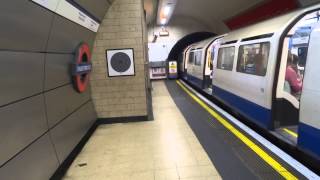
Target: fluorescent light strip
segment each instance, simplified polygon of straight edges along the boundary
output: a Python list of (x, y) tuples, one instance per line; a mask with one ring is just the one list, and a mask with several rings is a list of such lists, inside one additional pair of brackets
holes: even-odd
[(68, 19), (90, 30), (94, 32), (97, 32), (100, 25), (100, 24), (91, 18), (83, 12), (65, 0), (31, 0), (34, 2)]
[(182, 83), (198, 97), (206, 103), (224, 116), (234, 124), (244, 131), (254, 139), (255, 139), (260, 143), (267, 149), (274, 153), (276, 155), (281, 159), (287, 163), (293, 168), (296, 170), (308, 179), (315, 179), (319, 180), (320, 178), (320, 177), (308, 168), (289, 155), (283, 151), (266, 139), (238, 120), (222, 109), (207, 99), (187, 84), (183, 81), (180, 80), (181, 84)]

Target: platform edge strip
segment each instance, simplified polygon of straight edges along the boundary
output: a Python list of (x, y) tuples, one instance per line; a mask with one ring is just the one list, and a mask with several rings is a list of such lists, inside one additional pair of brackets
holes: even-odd
[(268, 164), (282, 176), (286, 179), (299, 179), (291, 173), (284, 167), (267, 153), (242, 133), (221, 116), (195, 95), (186, 88), (181, 82), (177, 80), (176, 83), (194, 100), (210, 114), (217, 120), (226, 128), (230, 131), (245, 144), (252, 150), (262, 159)]
[(319, 180), (320, 180), (320, 176), (315, 173), (307, 167), (282, 150), (276, 146), (249, 127), (238, 120), (227, 112), (222, 109), (206, 98), (186, 83), (184, 81), (180, 80), (181, 83), (185, 86), (199, 98), (206, 103), (206, 104), (214, 109), (240, 129), (244, 131), (248, 135), (255, 140), (260, 143), (267, 149), (277, 156), (277, 157), (281, 159), (290, 166), (301, 174), (308, 179)]

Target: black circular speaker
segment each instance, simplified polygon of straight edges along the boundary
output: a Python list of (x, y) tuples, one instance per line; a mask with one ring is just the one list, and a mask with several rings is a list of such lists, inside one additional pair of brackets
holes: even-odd
[(126, 54), (122, 52), (117, 52), (119, 53), (116, 53), (112, 56), (111, 61), (111, 67), (116, 71), (120, 73), (122, 73), (126, 71), (130, 68), (131, 64), (131, 62), (130, 57)]

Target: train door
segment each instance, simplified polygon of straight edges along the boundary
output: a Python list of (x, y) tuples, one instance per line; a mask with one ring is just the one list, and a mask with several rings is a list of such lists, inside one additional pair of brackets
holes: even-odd
[(213, 68), (212, 59), (212, 55), (214, 52), (212, 50), (212, 46), (210, 45), (204, 53), (205, 53), (204, 65), (204, 69), (203, 78), (204, 79), (203, 83), (203, 87), (204, 91), (208, 93), (208, 94), (212, 94), (212, 72)]
[(210, 94), (211, 96), (212, 92), (212, 83), (214, 72), (213, 73), (214, 60), (216, 53), (220, 45), (220, 39), (216, 39), (212, 42), (211, 43), (207, 49), (207, 52), (205, 52), (206, 54), (204, 74), (204, 91)]
[(187, 72), (189, 57), (189, 51), (191, 47), (187, 47), (183, 52), (182, 71), (182, 77), (185, 79), (187, 79)]
[(179, 63), (178, 68), (178, 75), (179, 77), (183, 77), (184, 73), (184, 51), (180, 53), (178, 57), (178, 65)]
[(193, 50), (191, 48), (188, 50), (186, 62), (185, 64), (186, 66), (186, 72), (185, 70), (186, 75), (186, 79), (190, 80), (189, 79), (190, 75), (191, 74), (193, 73), (194, 59), (195, 59)]
[(203, 59), (205, 54), (203, 53), (203, 49), (201, 48), (197, 48), (199, 49), (194, 50), (194, 63), (193, 70), (194, 70), (192, 74), (194, 78), (194, 82), (198, 87), (203, 89), (203, 80), (204, 82), (203, 75), (204, 61), (201, 60)]
[(278, 79), (276, 87), (276, 96), (273, 103), (274, 119), (274, 126), (277, 132), (283, 137), (290, 140), (292, 142), (296, 143), (298, 135), (297, 131), (298, 129), (300, 110), (300, 98), (303, 93), (303, 83), (305, 68), (308, 52), (309, 43), (310, 39), (310, 35), (315, 25), (319, 23), (320, 17), (318, 12), (313, 12), (306, 15), (295, 24), (293, 26), (289, 31), (284, 34), (284, 39), (282, 43), (282, 52), (279, 67)]

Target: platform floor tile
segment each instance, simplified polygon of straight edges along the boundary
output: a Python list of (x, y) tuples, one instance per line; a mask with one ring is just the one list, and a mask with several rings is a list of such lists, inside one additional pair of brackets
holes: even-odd
[(99, 126), (95, 132), (71, 166), (65, 176), (63, 180), (157, 180), (209, 180), (222, 179), (205, 151), (172, 99), (163, 81), (155, 81), (153, 84), (153, 105), (154, 121), (131, 123), (104, 125)]

